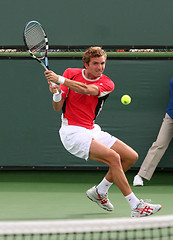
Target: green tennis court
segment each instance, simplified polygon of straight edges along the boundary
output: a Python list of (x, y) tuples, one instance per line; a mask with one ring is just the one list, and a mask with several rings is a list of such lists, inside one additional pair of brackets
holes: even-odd
[[(148, 1), (130, 0), (90, 1), (84, 2), (80, 0), (68, 1), (45, 0), (33, 2), (20, 0), (16, 1), (7, 0), (1, 2), (1, 24), (0, 47), (1, 81), (0, 94), (1, 98), (0, 163), (0, 240), (104, 240), (153, 240), (173, 240), (173, 160), (173, 140), (158, 165), (150, 182), (144, 179), (144, 187), (133, 187), (132, 182), (146, 155), (149, 148), (156, 138), (168, 105), (169, 97), (169, 82), (173, 75), (172, 13), (173, 1), (167, 0)], [(139, 159), (126, 174), (132, 190), (139, 199), (151, 199), (151, 203), (157, 203), (162, 205), (162, 210), (153, 216), (146, 218), (130, 218), (130, 208), (125, 198), (115, 184), (109, 189), (109, 198), (114, 207), (114, 212), (108, 212), (102, 209), (95, 203), (89, 200), (86, 195), (87, 190), (101, 181), (106, 173), (105, 166), (98, 162), (82, 160), (69, 154), (63, 147), (58, 132), (61, 125), (60, 113), (55, 113), (52, 108), (52, 98), (41, 67), (29, 56), (23, 41), (23, 29), (26, 23), (33, 20), (37, 20), (44, 26), (49, 42), (49, 68), (61, 76), (66, 68), (83, 68), (82, 57), (86, 49), (91, 46), (102, 46), (108, 55), (105, 73), (115, 84), (115, 89), (110, 96), (97, 120), (103, 131), (107, 131), (132, 147), (139, 155)], [(128, 106), (121, 104), (121, 97), (126, 94), (131, 96), (131, 102)], [(67, 230), (67, 222), (71, 224), (71, 228)]]
[[(112, 186), (109, 192), (109, 197), (115, 208), (111, 213), (103, 210), (96, 204), (90, 201), (86, 196), (85, 191), (101, 180), (105, 173), (105, 171), (68, 171), (1, 171), (0, 184), (1, 200), (1, 209), (0, 220), (40, 220), (79, 219), (110, 218), (115, 218), (130, 217), (130, 209), (128, 203), (115, 185)], [(133, 187), (132, 182), (135, 172), (133, 171), (128, 171), (127, 177), (132, 187), (132, 189), (139, 198), (147, 199), (151, 199), (154, 203), (158, 203), (162, 204), (163, 208), (157, 215), (169, 215), (173, 214), (172, 202), (173, 200), (173, 176), (172, 172), (156, 172), (150, 182), (146, 181), (144, 187)]]

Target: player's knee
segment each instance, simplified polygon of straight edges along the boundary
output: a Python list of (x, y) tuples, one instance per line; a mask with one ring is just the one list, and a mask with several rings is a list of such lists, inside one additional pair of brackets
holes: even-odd
[(134, 152), (133, 160), (133, 164), (137, 161), (139, 157), (137, 152)]
[(129, 158), (128, 158), (124, 161), (128, 162), (129, 168), (135, 164), (138, 159), (138, 153), (134, 151), (133, 154), (130, 155)]
[(108, 159), (107, 159), (109, 164), (107, 164), (111, 167), (117, 167), (121, 166), (121, 162), (120, 155), (114, 151), (112, 150), (111, 149), (109, 155)]

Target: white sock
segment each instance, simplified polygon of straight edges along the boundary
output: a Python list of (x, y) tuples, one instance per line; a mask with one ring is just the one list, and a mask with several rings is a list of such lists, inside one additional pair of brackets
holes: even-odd
[(137, 198), (133, 192), (128, 195), (126, 196), (125, 197), (131, 207), (131, 209), (135, 209), (139, 203), (140, 202), (138, 198)]
[(103, 179), (97, 187), (96, 187), (99, 194), (101, 195), (105, 195), (106, 194), (113, 183), (110, 182), (105, 179), (107, 178), (103, 178)]

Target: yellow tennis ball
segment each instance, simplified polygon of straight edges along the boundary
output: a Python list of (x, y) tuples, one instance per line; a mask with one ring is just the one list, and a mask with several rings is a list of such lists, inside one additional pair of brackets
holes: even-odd
[(131, 97), (128, 95), (123, 95), (121, 98), (121, 102), (125, 105), (126, 105), (130, 104), (131, 100)]

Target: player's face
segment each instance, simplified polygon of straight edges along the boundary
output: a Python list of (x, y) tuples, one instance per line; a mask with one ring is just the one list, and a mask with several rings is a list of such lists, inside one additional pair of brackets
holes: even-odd
[(91, 78), (89, 79), (94, 79), (100, 77), (102, 74), (105, 68), (106, 61), (105, 56), (100, 56), (102, 57), (91, 58), (89, 63), (87, 64), (85, 64), (85, 69), (86, 67), (85, 73), (86, 77)]

